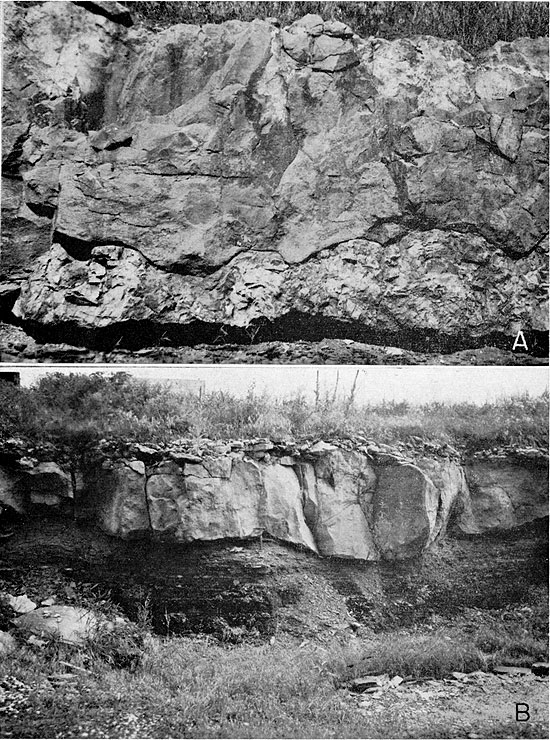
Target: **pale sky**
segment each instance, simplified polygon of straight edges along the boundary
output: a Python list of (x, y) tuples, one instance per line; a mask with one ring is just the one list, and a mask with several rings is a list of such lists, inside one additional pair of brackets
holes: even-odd
[(548, 388), (549, 371), (547, 367), (453, 366), (362, 366), (242, 365), (100, 365), (9, 365), (5, 363), (1, 369), (20, 371), (22, 385), (28, 386), (41, 376), (50, 372), (79, 373), (106, 372), (110, 373), (124, 371), (139, 377), (157, 381), (168, 380), (198, 380), (203, 382), (206, 392), (221, 390), (244, 396), (253, 383), (257, 392), (266, 391), (275, 397), (285, 397), (301, 391), (313, 398), (318, 373), (321, 394), (332, 394), (338, 373), (338, 397), (348, 397), (357, 371), (359, 371), (355, 396), (356, 402), (407, 401), (414, 403), (440, 401), (481, 403), (526, 392), (536, 397)]

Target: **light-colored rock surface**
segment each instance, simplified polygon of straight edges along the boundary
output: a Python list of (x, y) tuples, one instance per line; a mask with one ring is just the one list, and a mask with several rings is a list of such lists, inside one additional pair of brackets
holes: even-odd
[[(80, 481), (74, 503), (74, 518), (96, 525), (109, 535), (125, 539), (146, 538), (174, 543), (256, 538), (265, 534), (323, 556), (372, 561), (414, 559), (444, 537), (450, 524), (468, 535), (513, 528), (548, 516), (548, 459), (537, 448), (477, 457), (462, 464), (456, 451), (446, 445), (440, 446), (441, 457), (420, 455), (415, 459), (406, 457), (404, 450), (370, 442), (365, 444), (313, 442), (276, 444), (268, 440), (247, 440), (225, 444), (203, 439), (203, 444), (163, 451), (135, 443), (134, 451), (149, 462), (135, 459), (109, 459), (86, 466), (77, 476)], [(0, 469), (5, 492), (0, 502), (9, 507), (22, 472), (16, 467)], [(28, 491), (18, 499), (20, 513), (32, 513), (34, 506), (44, 504)], [(53, 469), (52, 463), (34, 463), (42, 471)], [(32, 459), (20, 458), (32, 470)], [(67, 513), (58, 507), (61, 517)], [(63, 486), (63, 476), (56, 476)]]
[[(244, 329), (257, 319), (282, 320), (294, 311), (386, 334), (439, 332), (455, 345), (494, 335), (514, 338), (519, 329), (545, 330), (547, 319), (540, 277), (547, 262), (542, 247), (547, 228), (547, 45), (544, 39), (499, 43), (475, 59), (454, 42), (425, 37), (392, 41), (357, 38), (347, 26), (309, 15), (282, 31), (267, 21), (197, 26), (181, 24), (156, 33), (125, 27), (72, 3), (46, 3), (29, 8), (7, 3), (5, 155), (13, 171), (24, 173), (23, 184), (12, 184), (8, 208), (6, 291), (22, 291), (13, 311), (17, 317), (46, 326), (69, 322), (80, 328), (102, 328), (130, 320), (190, 326), (196, 321)], [(51, 221), (54, 229), (51, 245), (45, 235)]]
[(278, 464), (262, 466), (263, 482), (265, 493), (265, 531), (271, 535), (280, 539), (304, 546), (311, 550), (317, 552), (316, 541), (305, 520), (300, 486), (298, 477), (292, 468)]
[(464, 468), (452, 459), (447, 461), (424, 458), (417, 462), (418, 467), (422, 470), (429, 479), (432, 485), (427, 488), (426, 511), (430, 525), (430, 542), (444, 536), (452, 513), (456, 506), (470, 498)]
[[(368, 560), (401, 559), (418, 556), (435, 541), (442, 538), (455, 511), (461, 511), (457, 524), (465, 532), (481, 532), (493, 526), (510, 528), (548, 515), (547, 467), (545, 460), (523, 464), (515, 460), (473, 463), (465, 467), (450, 459), (421, 458), (416, 465), (384, 452), (377, 452), (382, 464), (359, 451), (340, 449), (337, 445), (318, 442), (292, 458), (292, 465), (285, 455), (283, 465), (276, 456), (268, 462), (250, 459), (234, 453), (202, 458), (202, 462), (164, 462), (147, 470), (146, 487), (150, 529), (155, 536), (174, 541), (190, 541), (257, 537), (265, 533), (284, 541), (300, 545), (322, 555)], [(127, 486), (109, 493), (97, 515), (93, 506), (89, 516), (110, 533), (133, 536), (146, 527), (142, 508), (134, 524), (131, 513), (138, 506), (135, 489)], [(502, 518), (502, 498), (506, 494), (507, 518)], [(251, 451), (266, 446), (265, 442), (247, 445)]]
[(25, 614), (32, 611), (36, 608), (37, 604), (27, 597), (25, 594), (17, 596), (13, 596), (9, 594), (5, 594), (5, 598), (11, 609), (18, 614)]
[(279, 464), (267, 465), (250, 460), (242, 460), (223, 457), (206, 460), (200, 465), (187, 463), (183, 469), (173, 463), (161, 465), (147, 480), (147, 497), (153, 533), (168, 534), (183, 541), (254, 537), (266, 532), (277, 538), (317, 550), (315, 541), (305, 522), (298, 479), (293, 469)]
[[(307, 483), (308, 503), (313, 512), (314, 532), (321, 553), (325, 555), (373, 560), (379, 557), (371, 532), (371, 501), (376, 482), (376, 473), (366, 457), (358, 453), (337, 451), (321, 457), (314, 463), (315, 487)], [(306, 472), (305, 479), (309, 480)]]
[(14, 652), (17, 648), (17, 643), (14, 637), (9, 633), (4, 631), (0, 631), (0, 657), (6, 657)]
[(92, 612), (86, 609), (68, 606), (56, 605), (57, 606), (39, 608), (13, 620), (16, 627), (24, 632), (29, 632), (40, 637), (51, 638), (56, 638), (65, 643), (75, 645), (83, 645), (88, 638), (92, 638), (101, 625), (101, 620)]

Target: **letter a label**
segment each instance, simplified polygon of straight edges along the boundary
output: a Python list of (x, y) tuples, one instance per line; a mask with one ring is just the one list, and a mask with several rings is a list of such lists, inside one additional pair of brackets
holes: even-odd
[(512, 351), (514, 351), (518, 348), (528, 350), (527, 343), (524, 334), (522, 330), (520, 330), (517, 335), (513, 346)]

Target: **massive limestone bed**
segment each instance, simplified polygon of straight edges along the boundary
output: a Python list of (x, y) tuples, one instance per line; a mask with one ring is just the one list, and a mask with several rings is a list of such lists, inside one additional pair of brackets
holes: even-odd
[(280, 630), (311, 639), (368, 628), (379, 630), (421, 622), (435, 613), (453, 617), (463, 608), (494, 609), (522, 599), (531, 589), (547, 583), (548, 456), (534, 448), (489, 450), (466, 456), (447, 446), (384, 446), (365, 439), (334, 442), (274, 443), (267, 439), (226, 441), (196, 440), (164, 447), (102, 443), (86, 461), (69, 460), (47, 446), (31, 448), (16, 439), (5, 441), (0, 450), (0, 529), (2, 577), (10, 594), (23, 592), (29, 583), (48, 575), (56, 594), (74, 594), (74, 585), (87, 589), (98, 583), (131, 619), (138, 619), (147, 605), (154, 629), (163, 634), (213, 633), (223, 639), (241, 639), (244, 633), (271, 637)]
[(46, 514), (93, 524), (107, 534), (121, 539), (150, 539), (166, 543), (196, 543), (238, 539), (249, 540), (266, 535), (321, 555), (369, 561), (414, 559), (444, 537), (449, 526), (465, 535), (506, 531), (548, 516), (548, 456), (532, 448), (477, 454), (463, 459), (450, 447), (416, 452), (367, 442), (328, 442), (275, 444), (269, 440), (190, 443), (164, 448), (131, 445), (123, 455), (101, 445), (90, 458), (58, 464), (43, 451), (28, 451), (15, 440), (5, 445), (0, 470), (0, 501), (5, 509), (30, 518)]
[(329, 336), (444, 353), (491, 343), (509, 351), (520, 328), (533, 348), (547, 326), (543, 286), (547, 224), (547, 40), (524, 39), (500, 43), (474, 58), (454, 42), (427, 37), (390, 41), (356, 36), (346, 25), (309, 16), (283, 30), (270, 20), (198, 26), (182, 24), (157, 32), (130, 26), (127, 15), (116, 16), (114, 3), (97, 14), (97, 3), (5, 4), (3, 183), (2, 197), (4, 244), (0, 280), (5, 316), (45, 341), (137, 348), (163, 339), (175, 344), (228, 341), (240, 343)]

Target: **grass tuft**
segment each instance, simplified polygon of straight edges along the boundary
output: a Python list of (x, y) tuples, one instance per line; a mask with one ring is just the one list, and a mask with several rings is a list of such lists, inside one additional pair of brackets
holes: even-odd
[(308, 13), (320, 14), (324, 20), (335, 19), (349, 24), (355, 32), (364, 37), (375, 36), (390, 39), (420, 35), (432, 35), (455, 40), (467, 50), (474, 53), (487, 48), (499, 40), (511, 41), (515, 38), (545, 36), (548, 32), (548, 4), (541, 2), (344, 2), (322, 1), (251, 2), (244, 0), (234, 1), (186, 2), (169, 0), (164, 2), (125, 2), (137, 20), (151, 27), (162, 28), (179, 23), (219, 23), (229, 20), (251, 21), (257, 18), (276, 17), (284, 27)]
[(358, 652), (354, 651), (338, 659), (332, 671), (343, 681), (369, 674), (387, 673), (391, 676), (398, 675), (402, 677), (423, 678), (443, 678), (455, 671), (467, 673), (477, 670), (486, 670), (488, 666), (487, 658), (479, 648), (466, 639), (442, 629), (426, 634), (419, 633), (407, 634), (388, 634), (374, 642), (363, 645)]

